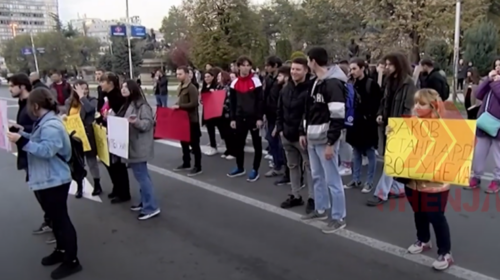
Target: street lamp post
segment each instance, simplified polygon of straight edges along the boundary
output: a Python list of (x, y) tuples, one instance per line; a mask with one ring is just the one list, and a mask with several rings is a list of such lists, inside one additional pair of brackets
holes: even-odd
[(457, 98), (457, 94), (458, 74), (458, 68), (460, 52), (460, 30), (461, 8), (461, 0), (456, 0), (455, 24), (454, 44), (453, 67), (453, 87), (454, 87), (452, 99), (454, 103), (455, 102)]
[(126, 0), (126, 18), (129, 29), (129, 32), (127, 32), (128, 49), (129, 65), (130, 79), (134, 80), (133, 73), (132, 52), (131, 47), (131, 38), (132, 26), (129, 14), (129, 0)]
[(39, 69), (37, 57), (36, 50), (33, 38), (33, 34), (34, 33), (30, 32), (30, 37), (32, 49), (36, 71), (38, 73), (39, 73)]

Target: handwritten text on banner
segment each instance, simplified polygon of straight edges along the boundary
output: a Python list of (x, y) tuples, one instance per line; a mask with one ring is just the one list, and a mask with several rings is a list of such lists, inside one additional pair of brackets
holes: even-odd
[(439, 182), (445, 182), (460, 185), (467, 186), (469, 182), (474, 148), (475, 134), (475, 121), (454, 119), (429, 119), (407, 118), (390, 118), (388, 126), (392, 129), (387, 137), (384, 167), (385, 172), (390, 176)]
[(107, 119), (108, 135), (108, 146), (110, 153), (123, 158), (128, 159), (129, 149), (129, 121), (125, 118), (110, 116), (109, 115)]

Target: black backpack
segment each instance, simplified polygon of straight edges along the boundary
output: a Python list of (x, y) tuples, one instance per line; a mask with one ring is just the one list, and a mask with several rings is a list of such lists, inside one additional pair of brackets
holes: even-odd
[(81, 139), (75, 136), (75, 131), (72, 131), (69, 136), (71, 147), (71, 156), (68, 162), (61, 154), (57, 154), (58, 157), (69, 165), (71, 171), (72, 179), (78, 182), (82, 180), (87, 176), (87, 172), (85, 168), (84, 154), (83, 143)]

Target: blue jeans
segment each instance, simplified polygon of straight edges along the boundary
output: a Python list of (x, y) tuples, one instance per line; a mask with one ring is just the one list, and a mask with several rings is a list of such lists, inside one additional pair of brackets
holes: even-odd
[(167, 107), (167, 105), (168, 95), (161, 95), (157, 94), (159, 95), (155, 95), (156, 103), (157, 103), (157, 107)]
[(353, 174), (352, 174), (354, 182), (361, 182), (361, 178), (362, 160), (363, 154), (366, 154), (368, 161), (368, 169), (366, 183), (373, 184), (374, 176), (376, 169), (377, 160), (374, 148), (369, 148), (364, 150), (353, 148)]
[(158, 205), (153, 192), (153, 185), (147, 166), (147, 162), (141, 162), (139, 163), (129, 163), (129, 166), (132, 170), (134, 176), (140, 187), (140, 191), (142, 208), (141, 213), (144, 214), (150, 214), (158, 209)]
[(374, 192), (374, 196), (378, 197), (384, 201), (388, 199), (388, 196), (390, 192), (391, 192), (396, 195), (404, 194), (405, 192), (405, 187), (403, 183), (398, 182), (393, 179), (393, 177), (388, 176), (384, 171), (381, 176)]
[(272, 135), (272, 131), (274, 130), (275, 126), (275, 122), (268, 122), (268, 126), (266, 136), (266, 140), (268, 141), (269, 145), (269, 152), (273, 157), (274, 169), (277, 170), (281, 170), (285, 163), (285, 159), (284, 152), (280, 139), (280, 135), (276, 135), (274, 138)]
[(339, 141), (337, 141), (334, 146), (334, 155), (332, 159), (328, 160), (325, 159), (325, 154), (326, 144), (318, 145), (309, 145), (308, 150), (313, 183), (314, 197), (316, 210), (325, 210), (331, 207), (331, 218), (335, 220), (340, 220), (346, 218), (346, 206), (345, 197), (342, 179), (339, 173), (339, 167), (337, 163), (337, 157), (339, 150)]

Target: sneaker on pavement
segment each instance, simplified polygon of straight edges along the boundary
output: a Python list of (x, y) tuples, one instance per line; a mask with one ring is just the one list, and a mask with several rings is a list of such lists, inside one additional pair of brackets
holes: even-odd
[(232, 169), (231, 172), (230, 172), (226, 175), (231, 178), (242, 176), (246, 174), (246, 171), (244, 169), (240, 169), (236, 167)]
[(446, 255), (442, 255), (438, 256), (437, 260), (433, 262), (432, 266), (435, 270), (439, 270), (440, 271), (445, 270), (451, 266), (454, 262), (453, 258), (452, 258), (451, 254), (444, 254)]
[(266, 173), (265, 174), (264, 176), (267, 177), (274, 177), (279, 176), (284, 174), (285, 173), (281, 170), (272, 169), (270, 170)]
[(286, 209), (292, 208), (293, 207), (302, 206), (304, 203), (302, 197), (296, 197), (293, 195), (289, 195), (289, 196), (285, 201), (281, 203), (281, 208)]
[(231, 155), (228, 155), (224, 158), (227, 160), (231, 160), (235, 159), (235, 157)]
[(314, 212), (315, 208), (315, 203), (313, 198), (309, 198), (307, 201), (305, 213), (306, 211), (306, 214), (310, 214), (310, 213)]
[(362, 187), (361, 192), (367, 194), (365, 193), (369, 193), (371, 192), (373, 188), (373, 184), (369, 183), (365, 183), (364, 185), (363, 183), (363, 189)]
[(480, 188), (481, 181), (480, 179), (476, 177), (472, 177), (470, 180), (469, 185), (470, 189), (476, 189)]
[(150, 219), (159, 215), (161, 211), (159, 210), (161, 209), (158, 209), (150, 213), (146, 214), (143, 213), (139, 214), (138, 219), (139, 220), (143, 221), (146, 220)]
[(290, 183), (290, 182), (289, 178), (288, 178), (284, 176), (284, 177), (274, 182), (274, 185), (278, 186), (285, 185), (289, 183)]
[(407, 249), (410, 254), (419, 254), (432, 248), (432, 246), (431, 242), (426, 242), (428, 243), (422, 242), (417, 240), (417, 241), (410, 246)]
[(69, 262), (64, 262), (57, 268), (51, 273), (51, 278), (55, 280), (62, 279), (70, 276), (81, 271), (83, 269), (79, 261), (78, 260), (74, 260)]
[(196, 176), (204, 172), (202, 171), (201, 167), (195, 167), (191, 169), (187, 175), (187, 176), (192, 177)]
[(212, 156), (217, 154), (218, 153), (217, 149), (212, 147), (208, 147), (205, 151), (204, 154), (208, 156)]
[(500, 187), (497, 181), (492, 181), (489, 185), (486, 191), (485, 192), (489, 194), (495, 194), (499, 192), (500, 191)]
[(173, 169), (173, 171), (185, 171), (191, 169), (191, 166), (186, 164), (183, 164)]
[(41, 264), (44, 266), (52, 266), (63, 262), (64, 258), (64, 253), (61, 251), (56, 249), (49, 255), (43, 258), (42, 259)]
[(130, 208), (130, 210), (135, 212), (143, 210), (142, 209), (142, 203), (140, 203), (136, 205), (132, 205)]
[(56, 237), (50, 237), (44, 242), (47, 244), (55, 244), (57, 242), (55, 238)]
[(376, 206), (381, 205), (387, 202), (387, 200), (383, 200), (377, 196), (371, 196), (367, 201), (367, 206)]
[(347, 176), (352, 175), (352, 170), (349, 168), (342, 166), (341, 165), (339, 172), (340, 176)]
[(273, 160), (273, 159), (272, 155), (268, 154), (264, 156), (264, 159), (269, 160)]
[(36, 235), (44, 234), (47, 233), (52, 232), (52, 230), (45, 222), (41, 224), (40, 227), (34, 230), (33, 229), (33, 234)]
[(253, 170), (249, 173), (249, 175), (247, 179), (248, 182), (253, 182), (257, 181), (260, 177), (260, 176), (258, 172), (259, 171)]
[(360, 182), (352, 181), (348, 183), (349, 184), (344, 185), (344, 189), (348, 189), (357, 188), (361, 187), (362, 183)]
[(346, 227), (346, 223), (344, 219), (340, 220), (331, 220), (328, 224), (323, 227), (322, 232), (326, 234), (330, 234), (342, 229)]
[(328, 218), (328, 214), (326, 210), (322, 213), (321, 214), (317, 211), (316, 210), (312, 212), (301, 217), (302, 220), (325, 220)]

